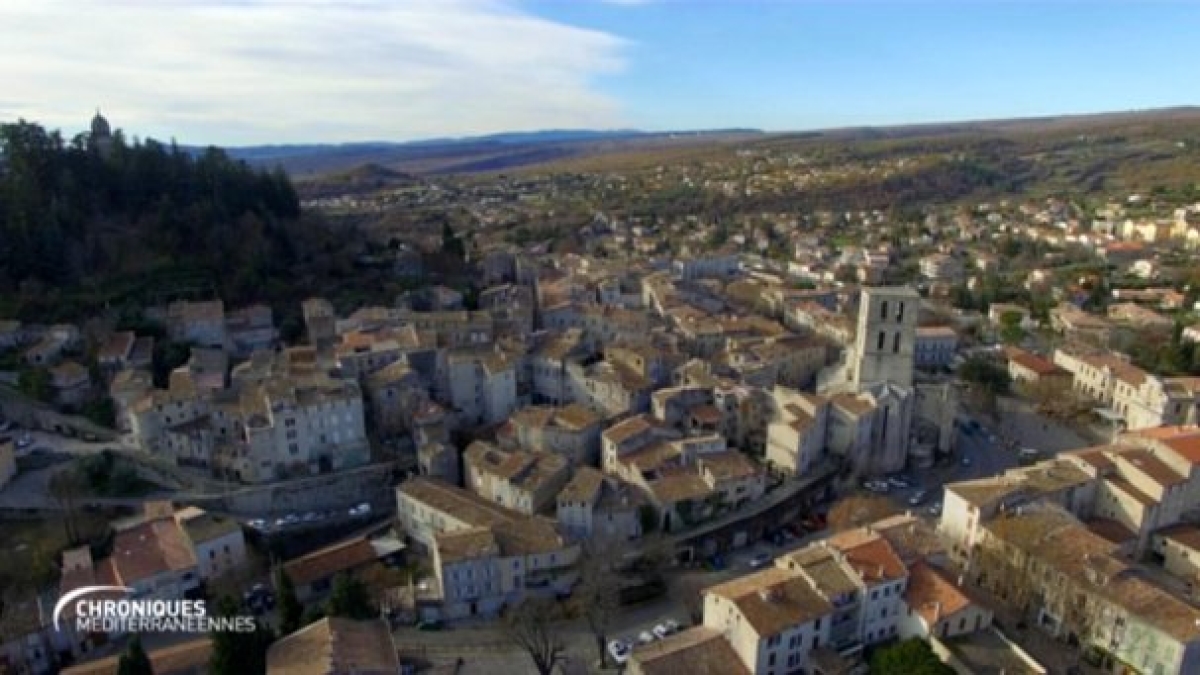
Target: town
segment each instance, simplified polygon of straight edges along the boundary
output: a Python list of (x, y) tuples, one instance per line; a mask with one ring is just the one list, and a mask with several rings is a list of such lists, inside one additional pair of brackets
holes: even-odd
[[(5, 533), (0, 611), (0, 673), (114, 674), (132, 650), (165, 673), (805, 673), (918, 672), (923, 658), (962, 673), (1200, 673), (1200, 205), (1195, 189), (965, 199), (947, 195), (895, 210), (789, 202), (788, 196), (970, 163), (935, 145), (898, 156), (829, 157), (766, 139), (732, 137), (704, 146), (679, 145), (651, 163), (609, 158), (509, 172), (419, 177), (368, 167), (365, 188), (338, 193), (335, 183), (298, 183), (299, 208), (357, 232), (353, 282), (290, 304), (229, 298), (192, 284), (154, 288), (158, 301), (47, 321), (0, 319), (0, 507)], [(49, 611), (62, 597), (91, 586), (129, 587), (136, 598), (207, 599), (224, 614), (257, 616), (258, 634), (138, 636), (57, 629)], [(111, 125), (98, 112), (84, 138), (91, 153), (112, 153)]]

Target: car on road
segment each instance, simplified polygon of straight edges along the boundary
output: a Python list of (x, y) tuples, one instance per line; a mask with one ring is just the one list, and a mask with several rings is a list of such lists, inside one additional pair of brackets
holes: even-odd
[(263, 530), (267, 528), (268, 524), (265, 520), (261, 519), (253, 519), (246, 522), (247, 526), (253, 529), (258, 530)]
[(628, 660), (631, 653), (632, 647), (629, 643), (622, 640), (613, 640), (609, 642), (607, 649), (614, 662), (619, 665), (624, 665)]
[(923, 503), (927, 496), (927, 491), (923, 489), (917, 491), (909, 497), (908, 502), (909, 506), (918, 506)]
[(767, 553), (759, 553), (751, 558), (748, 564), (751, 569), (759, 569), (768, 566), (772, 559), (771, 555)]
[(652, 632), (648, 631), (642, 631), (638, 636), (638, 642), (643, 645), (653, 643), (656, 639), (655, 635)]
[(657, 624), (653, 627), (652, 631), (659, 639), (663, 639), (677, 632), (680, 628), (679, 623), (671, 619), (667, 619)]

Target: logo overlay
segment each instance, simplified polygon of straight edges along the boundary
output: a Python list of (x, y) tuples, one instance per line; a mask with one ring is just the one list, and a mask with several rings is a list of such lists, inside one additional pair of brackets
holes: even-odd
[[(217, 617), (208, 615), (205, 600), (171, 600), (129, 597), (135, 589), (122, 586), (84, 586), (63, 595), (55, 605), (52, 620), (56, 630), (64, 630), (61, 622), (64, 612), (73, 620), (76, 632), (128, 633), (169, 633), (254, 632), (256, 620), (250, 616)], [(90, 597), (101, 594), (100, 598)]]

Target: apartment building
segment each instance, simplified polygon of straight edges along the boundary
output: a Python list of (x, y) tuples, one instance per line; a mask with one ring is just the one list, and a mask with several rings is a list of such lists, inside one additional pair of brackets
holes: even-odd
[(950, 366), (957, 352), (958, 346), (958, 334), (954, 329), (948, 326), (920, 326), (915, 329), (913, 353), (914, 366), (924, 368), (942, 368)]
[(458, 417), (460, 423), (467, 426), (496, 424), (506, 419), (517, 406), (517, 385), (516, 361), (499, 351), (456, 350), (448, 354), (449, 400)]
[(1149, 580), (1125, 560), (1118, 545), (1098, 534), (1061, 509), (1044, 506), (1032, 506), (1019, 512), (1007, 512), (986, 524), (975, 565), (970, 569), (975, 581), (1015, 608), (1021, 608), (1042, 629), (1068, 642), (1083, 645), (1099, 655), (1102, 667), (1110, 671), (1132, 670), (1145, 673), (1188, 673), (1200, 669), (1200, 610)]
[(190, 301), (177, 301), (169, 304), (166, 310), (166, 323), (168, 335), (172, 341), (190, 343), (199, 346), (222, 349), (228, 344), (228, 336), (224, 302), (219, 300), (194, 302)]
[(574, 476), (557, 495), (557, 519), (565, 534), (574, 539), (597, 542), (612, 541), (624, 541), (640, 537), (642, 533), (642, 508), (647, 502), (644, 493), (632, 485), (590, 467), (585, 466), (576, 470)]
[(528, 594), (549, 595), (568, 592), (577, 579), (578, 546), (569, 542), (554, 521), (538, 516), (528, 516), (487, 501), (469, 492), (433, 479), (415, 478), (401, 484), (397, 489), (398, 518), (408, 537), (422, 545), (430, 553), (441, 599), (441, 615), (445, 618), (459, 618), (477, 615), (496, 615), (502, 608), (518, 605)]
[(1072, 373), (1072, 388), (1078, 393), (1108, 406), (1115, 417), (1122, 421), (1124, 428), (1132, 430), (1168, 425), (1195, 424), (1200, 418), (1200, 378), (1184, 377), (1162, 378), (1149, 373), (1131, 364), (1119, 355), (1108, 353), (1075, 352), (1059, 348), (1054, 355), (1055, 364)]
[(530, 406), (516, 410), (508, 420), (517, 444), (520, 448), (530, 451), (552, 453), (565, 457), (575, 466), (596, 465), (600, 458), (600, 436), (602, 428), (602, 418), (592, 410), (580, 404), (573, 403), (562, 407), (542, 406)]

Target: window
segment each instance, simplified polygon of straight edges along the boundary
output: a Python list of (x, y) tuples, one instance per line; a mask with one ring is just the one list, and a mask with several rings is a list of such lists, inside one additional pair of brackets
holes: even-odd
[(901, 301), (898, 305), (896, 317), (898, 323), (904, 322), (903, 321), (905, 304)]
[(884, 300), (886, 301), (882, 301), (880, 308), (880, 319), (882, 320), (887, 318), (888, 311), (888, 301)]
[(893, 353), (899, 353), (901, 339), (901, 335), (898, 331), (894, 336), (893, 345)]
[(872, 600), (876, 600), (878, 597), (878, 590), (876, 589), (877, 590), (872, 590), (871, 595), (872, 596), (870, 596)]
[(885, 347), (886, 333), (881, 330), (878, 335), (877, 344), (877, 350), (882, 351)]
[(775, 635), (768, 639), (767, 647), (771, 648), (775, 647), (779, 645), (781, 640), (781, 635)]

